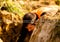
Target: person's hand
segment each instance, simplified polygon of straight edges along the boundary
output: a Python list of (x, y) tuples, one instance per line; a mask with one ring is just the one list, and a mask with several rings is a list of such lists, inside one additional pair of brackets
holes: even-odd
[(26, 28), (27, 28), (29, 32), (34, 30), (35, 26), (31, 24), (28, 24)]

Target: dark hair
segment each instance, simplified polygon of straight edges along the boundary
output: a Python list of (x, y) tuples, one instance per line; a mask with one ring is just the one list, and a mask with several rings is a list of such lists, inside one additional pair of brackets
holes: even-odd
[(41, 16), (45, 15), (46, 13), (47, 12), (43, 12)]
[(20, 34), (22, 35), (20, 36), (18, 42), (24, 42), (24, 40), (27, 34), (29, 34), (30, 36), (32, 32), (30, 32), (30, 34), (29, 33), (29, 32), (26, 28), (26, 27), (30, 22), (31, 24), (32, 19), (35, 20), (36, 20), (36, 15), (32, 13), (26, 13), (23, 18), (23, 24), (22, 29)]
[[(36, 15), (35, 13), (26, 13), (23, 18), (23, 25), (26, 26), (30, 23), (35, 21), (37, 16)], [(34, 21), (32, 21), (33, 18)]]

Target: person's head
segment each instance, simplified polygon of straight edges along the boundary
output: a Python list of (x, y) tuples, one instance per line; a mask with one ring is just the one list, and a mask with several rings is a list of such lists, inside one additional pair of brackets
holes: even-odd
[(29, 30), (27, 31), (32, 31), (34, 28), (34, 22), (37, 20), (38, 16), (37, 18), (36, 14), (32, 13), (26, 13), (23, 18), (23, 23), (24, 27), (25, 27)]

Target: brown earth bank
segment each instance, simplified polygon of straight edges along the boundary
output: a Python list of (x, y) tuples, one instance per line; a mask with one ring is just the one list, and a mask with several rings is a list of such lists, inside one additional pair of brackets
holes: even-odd
[[(58, 11), (56, 13), (54, 12), (52, 10), (54, 10), (52, 9), (49, 14), (47, 13), (43, 16), (39, 20), (37, 24), (35, 29), (32, 34), (29, 42), (60, 42), (60, 10), (58, 9)], [(53, 13), (51, 14), (51, 11), (52, 11)], [(54, 6), (53, 6), (54, 7)], [(54, 14), (55, 13), (55, 14)], [(53, 15), (54, 14), (54, 15)]]

